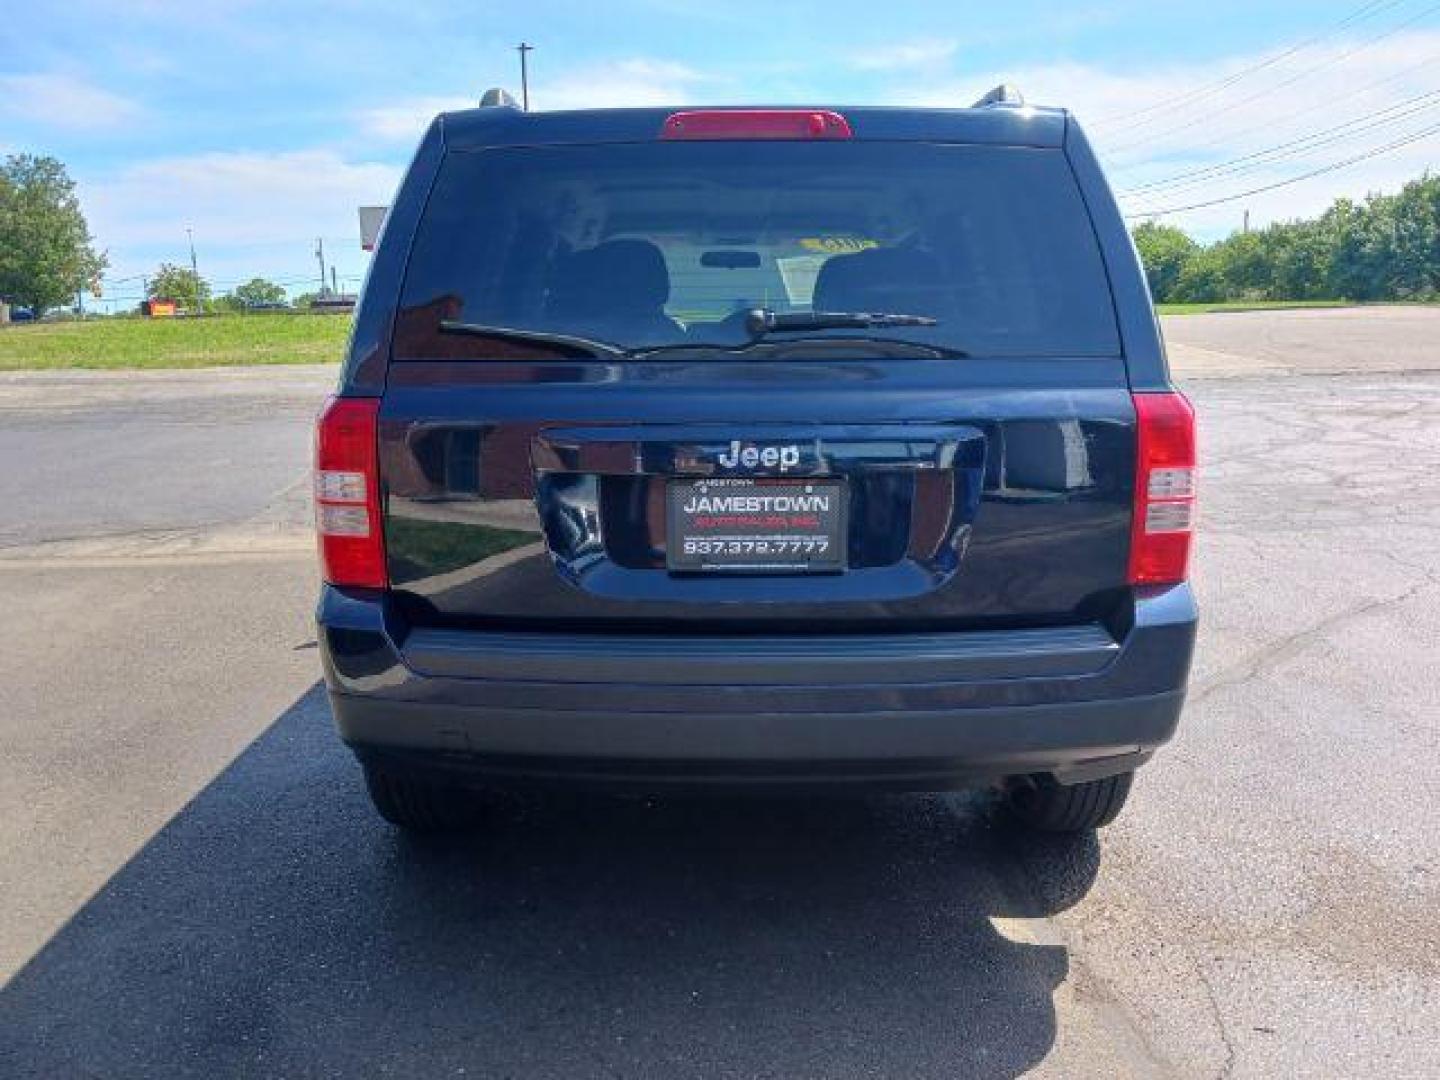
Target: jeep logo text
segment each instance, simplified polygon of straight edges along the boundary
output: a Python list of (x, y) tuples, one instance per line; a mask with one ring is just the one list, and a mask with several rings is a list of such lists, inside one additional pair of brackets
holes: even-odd
[(798, 466), (800, 461), (800, 448), (795, 445), (759, 448), (753, 445), (744, 445), (738, 440), (732, 440), (728, 451), (722, 451), (717, 458), (719, 464), (726, 469), (739, 467), (754, 468), (759, 466), (770, 467), (777, 467), (783, 472), (789, 468)]

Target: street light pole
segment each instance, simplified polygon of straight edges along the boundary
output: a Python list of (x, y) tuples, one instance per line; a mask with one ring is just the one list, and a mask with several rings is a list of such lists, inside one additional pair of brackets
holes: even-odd
[(528, 83), (528, 72), (527, 55), (529, 51), (533, 51), (534, 46), (522, 41), (517, 47), (520, 57), (522, 88), (522, 107), (524, 111), (529, 111)]
[(319, 267), (320, 295), (323, 298), (326, 294), (326, 268), (323, 247), (323, 238), (317, 238), (317, 245), (315, 253)]
[(193, 282), (195, 311), (191, 315), (198, 314), (201, 304), (201, 293), (196, 254), (193, 239), (193, 232), (191, 227), (187, 226), (186, 231), (189, 244), (189, 251)]

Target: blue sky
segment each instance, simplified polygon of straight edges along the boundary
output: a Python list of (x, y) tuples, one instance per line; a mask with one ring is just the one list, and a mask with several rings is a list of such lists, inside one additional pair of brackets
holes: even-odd
[[(193, 227), (201, 269), (220, 289), (258, 273), (303, 289), (315, 278), (314, 238), (321, 236), (342, 277), (358, 280), (367, 259), (357, 246), (356, 206), (386, 202), (425, 121), (437, 109), (464, 106), (492, 83), (518, 88), (514, 43), (534, 42), (532, 92), (536, 108), (738, 102), (965, 104), (1002, 77), (1019, 83), (1032, 100), (1072, 106), (1088, 127), (1122, 192), (1297, 139), (1298, 146), (1239, 168), (1126, 195), (1127, 209), (1178, 207), (1283, 180), (1440, 123), (1440, 72), (1440, 5), (1418, 0), (1179, 4), (1099, 2), (1090, 5), (836, 2), (825, 4), (617, 0), (607, 3), (282, 3), (212, 0), (70, 3), (12, 5), (0, 25), (0, 152), (52, 153), (68, 163), (97, 238), (111, 258), (107, 297), (124, 304), (139, 291), (135, 275), (186, 257), (185, 227)], [(1244, 200), (1176, 215), (1174, 221), (1205, 237), (1225, 234), (1248, 208), (1254, 222), (1315, 212), (1335, 197), (1392, 188), (1440, 159), (1440, 136), (1431, 135), (1374, 160)], [(1337, 138), (1310, 146), (1306, 137), (1354, 120)]]

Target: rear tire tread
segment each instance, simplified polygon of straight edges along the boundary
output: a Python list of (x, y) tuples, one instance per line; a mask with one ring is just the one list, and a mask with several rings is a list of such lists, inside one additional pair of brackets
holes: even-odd
[(410, 832), (435, 833), (461, 830), (473, 824), (477, 815), (476, 806), (468, 791), (419, 777), (394, 772), (379, 766), (367, 764), (364, 769), (367, 789), (376, 810), (387, 821)]
[(1133, 780), (1134, 772), (1125, 772), (1113, 776), (1071, 785), (1053, 784), (1022, 789), (1012, 794), (1009, 802), (1012, 812), (1024, 824), (1040, 831), (1070, 833), (1086, 831), (1103, 827), (1113, 822), (1126, 802)]

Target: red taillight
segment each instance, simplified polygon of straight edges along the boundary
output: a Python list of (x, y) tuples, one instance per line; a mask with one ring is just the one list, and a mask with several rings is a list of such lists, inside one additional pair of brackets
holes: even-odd
[(852, 131), (845, 117), (833, 111), (794, 109), (727, 110), (693, 110), (674, 113), (668, 117), (662, 126), (660, 138), (671, 140), (731, 140), (770, 139), (785, 140), (848, 139), (852, 137)]
[(1130, 559), (1128, 577), (1131, 584), (1168, 584), (1186, 581), (1195, 513), (1195, 436), (1193, 408), (1184, 396), (1175, 392), (1161, 393), (1136, 393), (1132, 395), (1137, 419), (1137, 461)]
[(331, 397), (326, 403), (316, 423), (314, 474), (314, 500), (323, 579), (335, 585), (385, 588), (387, 580), (380, 516), (377, 447), (379, 399)]

